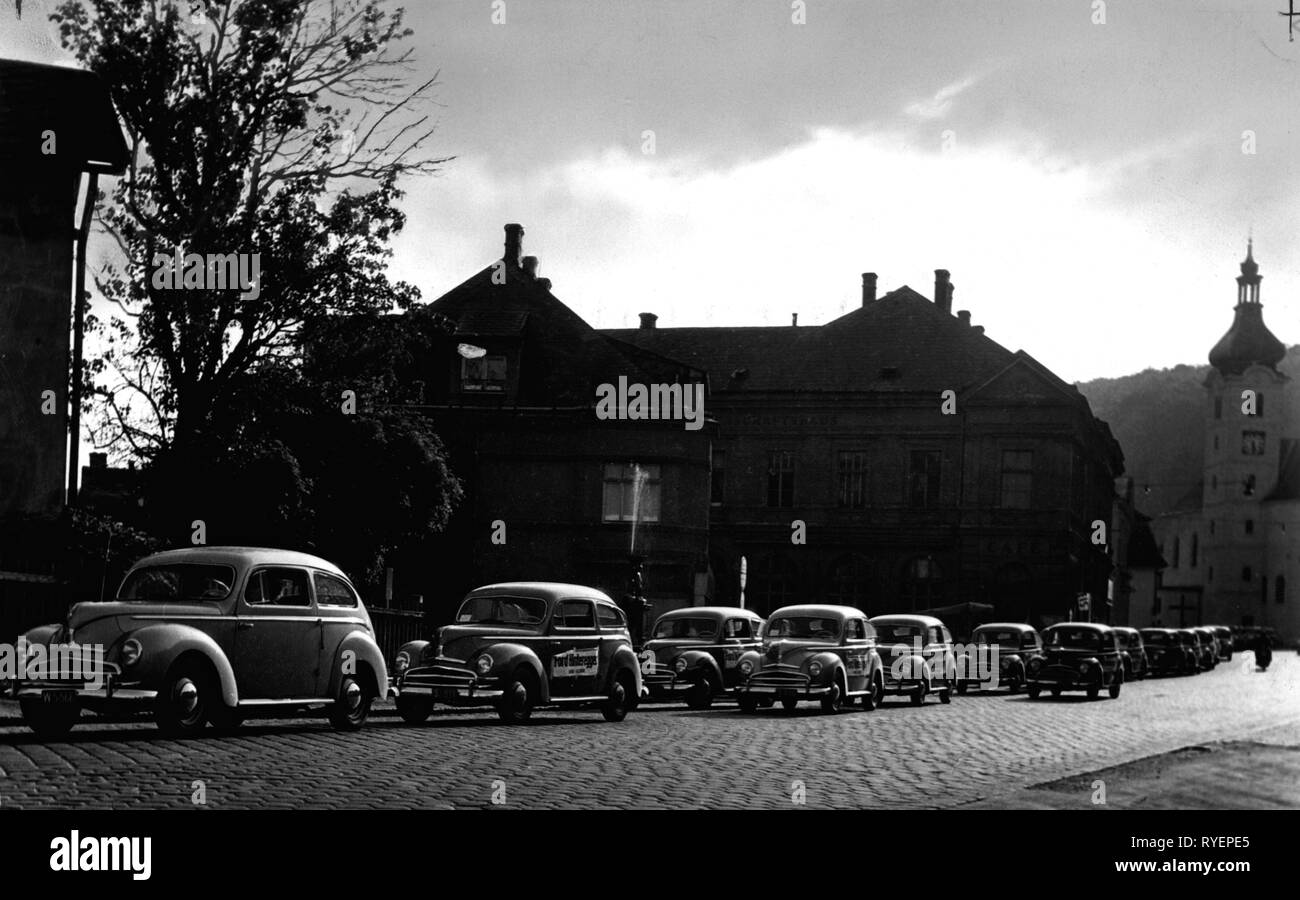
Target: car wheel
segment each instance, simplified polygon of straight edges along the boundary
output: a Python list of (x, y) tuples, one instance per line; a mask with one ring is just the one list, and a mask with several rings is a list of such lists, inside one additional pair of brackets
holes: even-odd
[(1108, 689), (1108, 696), (1112, 699), (1118, 698), (1120, 694), (1122, 683), (1125, 680), (1122, 677), (1114, 679)]
[(624, 720), (633, 702), (634, 694), (634, 686), (630, 675), (624, 671), (616, 675), (609, 693), (608, 698), (602, 706), (601, 710), (605, 720), (613, 722), (619, 722)]
[(1101, 689), (1100, 684), (1088, 687), (1087, 692), (1087, 696), (1090, 701), (1098, 699)]
[(188, 736), (201, 732), (207, 721), (209, 703), (217, 699), (214, 685), (208, 675), (199, 665), (190, 663), (178, 666), (169, 674), (155, 701), (155, 721), (160, 730), (167, 734), (175, 736)]
[(687, 707), (693, 710), (704, 710), (710, 708), (713, 697), (713, 686), (708, 676), (702, 676), (691, 688), (687, 693)]
[(910, 699), (913, 706), (920, 706), (924, 701), (926, 696), (929, 692), (928, 684), (922, 683), (912, 692)]
[(748, 713), (752, 713), (756, 711), (758, 707), (758, 702), (757, 698), (750, 694), (746, 693), (740, 693), (737, 699), (739, 708), (744, 712)]
[(354, 676), (344, 676), (341, 681), (338, 694), (329, 711), (329, 721), (334, 728), (341, 731), (354, 731), (360, 729), (367, 719), (372, 701), (372, 697), (362, 684)]
[(396, 699), (396, 708), (403, 721), (411, 725), (418, 725), (424, 723), (431, 713), (434, 706), (432, 698), (419, 695), (399, 694)]
[(498, 716), (501, 721), (508, 724), (522, 724), (529, 721), (538, 695), (532, 679), (526, 673), (520, 672), (513, 675), (507, 684), (500, 699), (496, 705)]
[(764, 697), (757, 700), (757, 705), (762, 708), (772, 708), (775, 704), (775, 697)]
[(1038, 685), (1032, 684), (1027, 687), (1027, 693), (1030, 699), (1037, 699), (1041, 693), (1041, 689)]
[(821, 698), (821, 707), (823, 712), (834, 713), (839, 713), (844, 709), (845, 693), (841, 680), (838, 677), (832, 680), (831, 689), (830, 693)]
[(862, 700), (863, 708), (869, 711), (877, 709), (881, 704), (883, 700), (883, 682), (879, 679), (873, 679), (870, 690), (863, 696)]
[(784, 698), (780, 701), (784, 710), (789, 711), (793, 711), (798, 705), (799, 701), (795, 698)]
[(958, 686), (958, 693), (963, 696), (967, 695), (969, 686), (967, 682), (963, 681), (959, 681)]
[(229, 734), (238, 730), (242, 725), (245, 719), (244, 714), (237, 708), (233, 708), (228, 706), (218, 698), (214, 698), (208, 717), (210, 723), (215, 730), (223, 734)]
[(1020, 673), (1018, 671), (1012, 673), (1008, 680), (1008, 685), (1009, 693), (1013, 694), (1018, 693), (1021, 687), (1023, 680)]
[(56, 704), (48, 703), (39, 697), (29, 698), (20, 698), (20, 708), (24, 724), (40, 738), (56, 738), (65, 736), (74, 726), (79, 718), (80, 706), (77, 702)]
[(952, 703), (951, 702), (955, 686), (953, 681), (949, 679), (944, 688), (940, 690), (939, 694), (941, 703), (946, 704)]

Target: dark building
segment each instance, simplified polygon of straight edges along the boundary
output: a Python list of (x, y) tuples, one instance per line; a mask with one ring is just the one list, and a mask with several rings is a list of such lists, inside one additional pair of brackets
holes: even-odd
[(662, 328), (647, 314), (640, 328), (604, 331), (610, 337), (708, 372), (711, 416), (720, 423), (712, 460), (710, 555), (717, 603), (735, 603), (739, 597), (738, 573), (742, 556), (748, 564), (747, 605), (765, 613), (790, 602), (822, 600), (853, 605), (874, 613), (942, 608), (961, 603), (991, 604), (997, 618), (1043, 623), (1070, 616), (1079, 592), (1092, 594), (1094, 620), (1107, 620), (1107, 589), (1112, 567), (1107, 546), (1094, 542), (1094, 523), (1111, 523), (1114, 479), (1123, 471), (1122, 452), (1105, 424), (1094, 417), (1085, 398), (1023, 351), (1011, 352), (987, 337), (966, 311), (952, 312), (952, 287), (947, 271), (937, 270), (933, 303), (906, 285), (877, 299), (875, 274), (864, 275), (862, 307), (822, 326)]

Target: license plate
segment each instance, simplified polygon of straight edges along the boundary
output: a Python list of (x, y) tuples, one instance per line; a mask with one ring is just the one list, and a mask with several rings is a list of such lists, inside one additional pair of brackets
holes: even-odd
[(797, 691), (790, 689), (781, 689), (776, 693), (780, 699), (788, 699), (797, 697)]
[(440, 702), (452, 702), (456, 700), (458, 696), (456, 688), (434, 688), (434, 699)]
[(68, 704), (75, 703), (77, 698), (77, 692), (72, 690), (46, 690), (42, 692), (42, 701), (47, 704)]

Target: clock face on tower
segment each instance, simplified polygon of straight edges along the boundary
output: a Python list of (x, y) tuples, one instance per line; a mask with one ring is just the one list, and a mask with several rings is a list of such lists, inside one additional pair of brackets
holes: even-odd
[(1265, 433), (1261, 431), (1242, 431), (1242, 454), (1250, 456), (1259, 456), (1264, 454), (1265, 450)]

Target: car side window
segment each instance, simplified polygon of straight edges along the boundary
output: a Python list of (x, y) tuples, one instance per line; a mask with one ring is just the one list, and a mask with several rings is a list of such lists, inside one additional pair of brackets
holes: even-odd
[(245, 601), (251, 605), (284, 606), (308, 607), (311, 603), (306, 572), (298, 569), (282, 568), (264, 568), (253, 573), (245, 590)]
[(725, 634), (727, 638), (736, 639), (752, 639), (754, 633), (752, 624), (750, 620), (742, 618), (732, 618), (727, 621), (725, 627)]
[(626, 627), (626, 622), (621, 610), (608, 604), (597, 604), (597, 617), (602, 630), (617, 630)]
[(593, 629), (595, 625), (593, 606), (589, 600), (562, 600), (557, 611), (554, 624), (558, 627), (574, 629), (583, 628)]
[(318, 604), (332, 606), (355, 607), (358, 601), (355, 594), (346, 582), (332, 575), (320, 572), (314, 572), (314, 580)]
[(945, 626), (940, 631), (942, 638), (943, 643), (952, 643), (952, 638), (950, 633)]
[(939, 643), (943, 641), (939, 628), (933, 626), (928, 628), (927, 632), (928, 634), (928, 641), (931, 643)]
[(1027, 634), (1023, 637), (1022, 646), (1025, 649), (1038, 649), (1038, 639), (1037, 634), (1032, 634)]
[(846, 637), (850, 640), (863, 640), (867, 637), (863, 621), (859, 619), (851, 619), (846, 624)]

